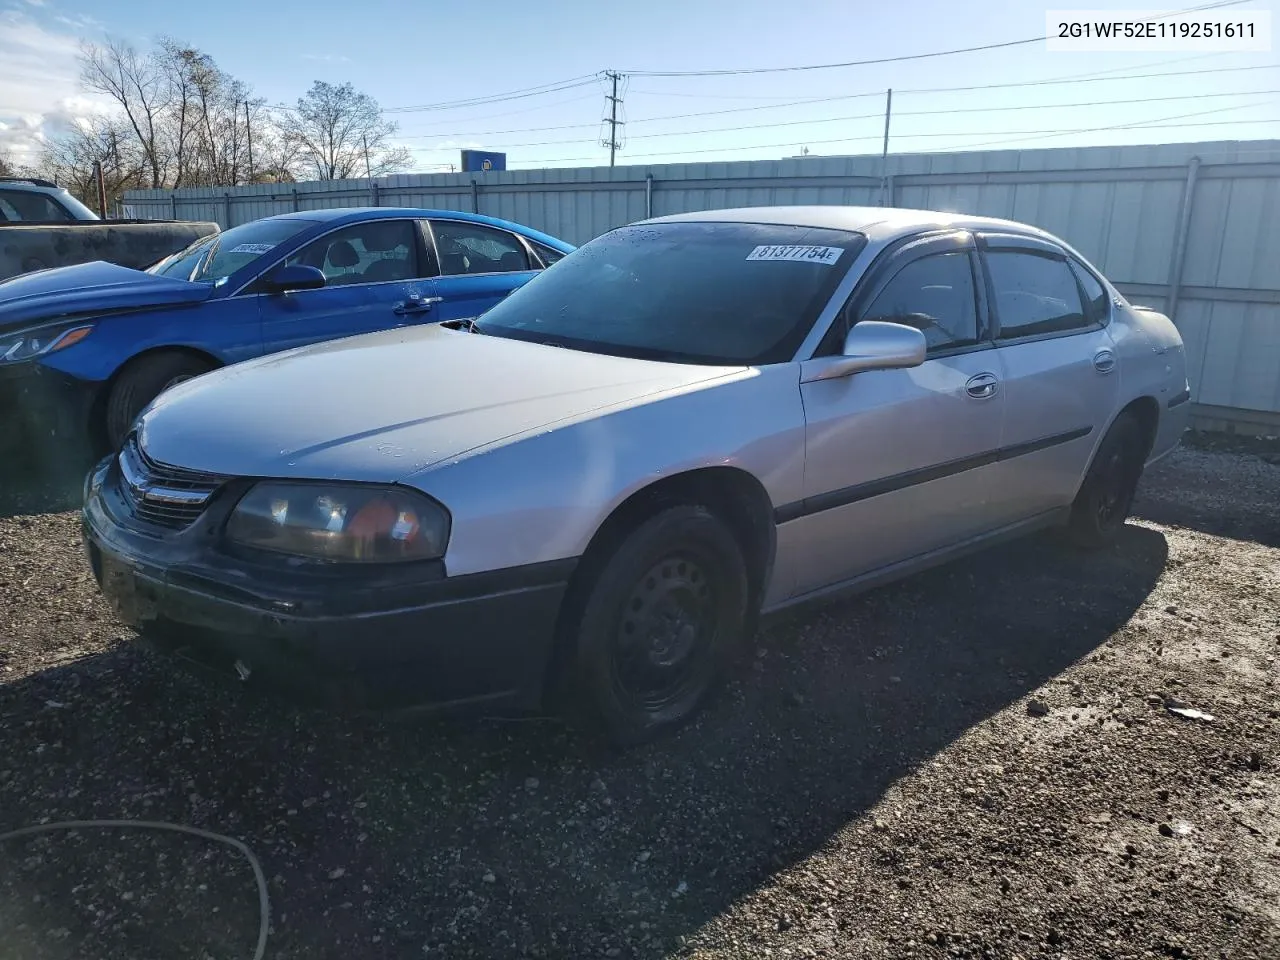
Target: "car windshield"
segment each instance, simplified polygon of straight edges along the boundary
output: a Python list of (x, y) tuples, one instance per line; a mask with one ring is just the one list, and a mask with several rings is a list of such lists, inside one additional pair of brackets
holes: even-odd
[(867, 241), (855, 232), (786, 225), (710, 222), (672, 222), (623, 227), (593, 240), (520, 288), (480, 317), (475, 329), (481, 333), (545, 343), (592, 352), (689, 363), (769, 363), (789, 361), (848, 266)]
[(314, 225), (317, 221), (304, 219), (287, 218), (254, 221), (199, 240), (147, 269), (149, 273), (216, 285), (233, 273), (272, 251), (277, 245)]

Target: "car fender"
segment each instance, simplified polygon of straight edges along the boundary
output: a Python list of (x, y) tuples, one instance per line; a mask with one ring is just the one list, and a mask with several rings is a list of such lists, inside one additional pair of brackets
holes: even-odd
[(257, 305), (252, 298), (233, 298), (226, 300), (211, 300), (197, 306), (181, 307), (113, 314), (95, 319), (93, 333), (75, 345), (44, 358), (44, 365), (80, 380), (100, 383), (108, 381), (126, 364), (137, 356), (164, 348), (189, 350), (208, 357), (220, 365), (235, 363), (261, 354), (261, 327)]
[(789, 502), (802, 496), (805, 434), (796, 363), (750, 369), (745, 376), (703, 385), (545, 430), (512, 442), (494, 445), (436, 465), (403, 481), (440, 501), (452, 514), (451, 535), (444, 561), (451, 576), (581, 556), (599, 528), (620, 504), (645, 487), (676, 474), (707, 467), (738, 467), (759, 480), (773, 503)]

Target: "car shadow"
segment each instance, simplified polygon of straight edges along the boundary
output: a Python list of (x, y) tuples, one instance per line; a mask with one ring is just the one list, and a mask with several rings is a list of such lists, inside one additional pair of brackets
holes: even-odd
[(90, 455), (60, 452), (56, 457), (46, 457), (36, 464), (27, 459), (27, 453), (0, 449), (0, 519), (28, 514), (60, 512), (79, 508), (82, 502), (84, 478), (95, 461)]
[[(1115, 548), (1093, 554), (1071, 553), (1047, 535), (1018, 542), (766, 628), (752, 657), (695, 723), (666, 740), (626, 752), (606, 751), (554, 721), (366, 721), (292, 709), (208, 684), (130, 645), (0, 686), (0, 831), (44, 820), (121, 816), (187, 823), (235, 835), (256, 851), (272, 884), (272, 957), (426, 956), (661, 956), (788, 866), (814, 854), (873, 807), (889, 788), (967, 732), (1102, 646), (1148, 597), (1165, 566), (1169, 547), (1160, 531), (1129, 524)], [(258, 919), (247, 866), (187, 838), (91, 838), (21, 841), (0, 854), (0, 921), (15, 952), (34, 958), (77, 956), (86, 940), (96, 956), (248, 954)], [(133, 897), (125, 902), (111, 884), (127, 882)]]

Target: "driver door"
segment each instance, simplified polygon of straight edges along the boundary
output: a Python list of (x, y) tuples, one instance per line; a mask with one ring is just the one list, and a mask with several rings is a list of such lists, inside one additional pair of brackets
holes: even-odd
[(842, 378), (804, 382), (803, 365), (801, 391), (806, 420), (806, 455), (803, 516), (790, 521), (803, 526), (794, 533), (805, 543), (795, 588), (799, 596), (965, 540), (997, 524), (992, 476), (1002, 433), (1004, 412), (1003, 367), (988, 331), (985, 299), (973, 238), (965, 231), (910, 242), (879, 265), (855, 293), (828, 340), (825, 352), (834, 352), (851, 324), (873, 319), (912, 324), (924, 331), (929, 348), (924, 363), (914, 368), (866, 371)]
[(425, 254), (422, 235), (415, 219), (371, 220), (342, 227), (315, 239), (283, 262), (317, 267), (326, 275), (325, 287), (279, 294), (262, 293), (258, 295), (264, 352), (271, 353), (312, 343), (444, 318), (433, 313), (434, 286), (432, 261)]

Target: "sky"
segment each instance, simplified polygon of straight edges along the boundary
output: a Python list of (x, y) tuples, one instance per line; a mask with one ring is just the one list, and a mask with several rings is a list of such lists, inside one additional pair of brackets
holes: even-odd
[[(897, 0), (888, 4), (859, 0), (490, 0), (480, 3), (414, 3), (398, 0), (227, 0), (201, 7), (158, 0), (0, 0), (0, 149), (21, 162), (34, 156), (41, 142), (104, 105), (79, 87), (76, 53), (81, 41), (121, 38), (144, 50), (163, 34), (197, 46), (273, 104), (291, 104), (316, 80), (346, 82), (373, 96), (400, 126), (395, 140), (413, 150), (413, 170), (434, 172), (458, 161), (461, 148), (505, 151), (510, 168), (608, 165), (605, 71), (620, 72), (622, 143), (618, 164), (769, 159), (799, 155), (880, 153), (887, 88), (893, 88), (889, 152), (1280, 138), (1280, 44), (1268, 52), (1050, 52), (1044, 42), (888, 64), (719, 76), (648, 76), (644, 73), (792, 67), (926, 53), (1041, 37), (1047, 8), (1182, 10), (1207, 0), (1169, 0), (1170, 6), (1110, 0), (1044, 4), (1023, 0)], [(443, 108), (460, 100), (482, 100), (532, 88), (547, 90), (532, 96)], [(1249, 0), (1234, 11), (1270, 10), (1274, 22), (1280, 0)]]

